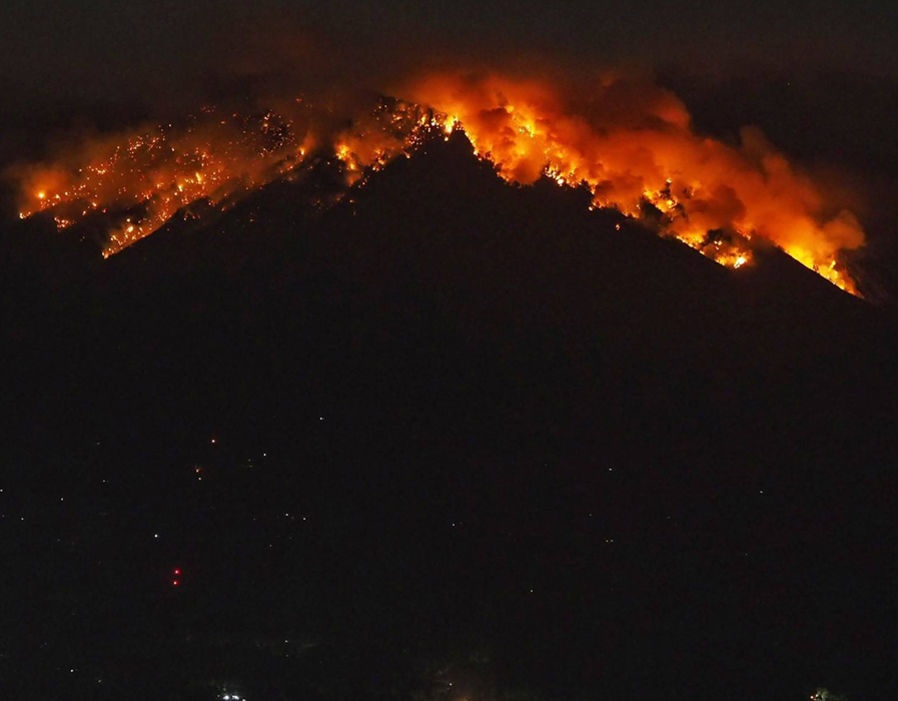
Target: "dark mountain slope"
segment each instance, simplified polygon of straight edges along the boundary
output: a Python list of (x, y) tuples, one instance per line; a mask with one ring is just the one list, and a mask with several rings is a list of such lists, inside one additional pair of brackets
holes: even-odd
[[(4, 316), (7, 482), (47, 508), (33, 529), (9, 539), (9, 562), (32, 576), (9, 584), (12, 597), (32, 602), (2, 621), (19, 638), (2, 670), (59, 690), (60, 620), (71, 620), (64, 641), (79, 641), (81, 666), (114, 679), (121, 689), (143, 688), (202, 698), (227, 674), (243, 680), (248, 698), (285, 695), (451, 698), (445, 679), (511, 696), (647, 698), (675, 690), (674, 697), (793, 698), (826, 683), (866, 700), (887, 697), (894, 684), (894, 395), (894, 328), (884, 313), (849, 297), (776, 251), (760, 252), (757, 267), (732, 272), (609, 211), (588, 212), (584, 193), (540, 182), (528, 189), (505, 185), (459, 135), (388, 167), (339, 199), (332, 163), (272, 185), (223, 211), (186, 216), (100, 265), (87, 255), (70, 264), (50, 240), (23, 256), (39, 221), (4, 232)], [(190, 563), (196, 583), (172, 597), (161, 576), (173, 561)], [(315, 642), (314, 652), (260, 653), (273, 640), (304, 635)], [(76, 513), (51, 504), (64, 491)]]

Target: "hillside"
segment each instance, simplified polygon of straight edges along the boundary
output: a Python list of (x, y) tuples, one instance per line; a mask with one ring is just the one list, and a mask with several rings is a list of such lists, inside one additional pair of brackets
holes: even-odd
[[(458, 132), (386, 167), (343, 195), (335, 164), (323, 159), (220, 210), (197, 202), (149, 237), (102, 262), (89, 232), (59, 236), (41, 216), (3, 226), (4, 484), (6, 599), (23, 603), (0, 613), (7, 638), (0, 664), (20, 695), (53, 698), (64, 689), (75, 698), (209, 698), (229, 684), (250, 698), (442, 698), (563, 698), (735, 698), (797, 698), (827, 684), (865, 701), (888, 697), (895, 685), (895, 455), (896, 329), (888, 313), (846, 294), (772, 247), (756, 252), (756, 264), (731, 271), (611, 210), (588, 210), (589, 194), (542, 180), (529, 188), (508, 185)], [(176, 591), (167, 579), (175, 566), (187, 573)]]

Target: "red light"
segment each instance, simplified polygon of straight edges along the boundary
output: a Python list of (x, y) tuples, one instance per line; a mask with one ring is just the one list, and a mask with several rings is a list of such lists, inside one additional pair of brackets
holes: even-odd
[(178, 586), (179, 584), (179, 580), (173, 580), (172, 583), (173, 586)]
[(179, 568), (175, 568), (172, 572), (176, 575), (180, 575), (181, 574), (181, 570)]

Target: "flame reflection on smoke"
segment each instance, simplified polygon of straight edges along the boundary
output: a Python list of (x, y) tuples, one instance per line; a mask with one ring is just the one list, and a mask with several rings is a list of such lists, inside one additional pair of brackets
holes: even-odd
[(388, 99), (354, 117), (351, 127), (334, 134), (327, 114), (297, 99), (299, 113), (286, 117), (270, 111), (251, 117), (207, 107), (181, 126), (161, 125), (87, 144), (58, 162), (19, 169), (23, 219), (38, 211), (51, 210), (60, 229), (101, 213), (115, 219), (103, 254), (109, 256), (161, 227), (177, 210), (202, 197), (215, 203), (270, 181), (301, 164), (316, 141), (342, 162), (348, 185), (413, 149), (428, 134), (464, 130), (479, 157), (491, 160), (505, 180), (528, 184), (545, 175), (562, 185), (587, 183), (597, 207), (614, 207), (632, 217), (653, 218), (662, 234), (673, 236), (721, 264), (737, 269), (752, 262), (752, 239), (766, 239), (843, 290), (857, 294), (856, 285), (839, 261), (841, 252), (863, 246), (864, 232), (852, 212), (835, 210), (812, 180), (798, 170), (754, 128), (743, 129), (737, 146), (693, 133), (686, 108), (672, 93), (653, 86), (634, 87), (612, 77), (572, 98), (545, 82), (518, 80), (496, 75), (474, 77), (446, 74), (427, 76), (402, 88), (406, 101)]

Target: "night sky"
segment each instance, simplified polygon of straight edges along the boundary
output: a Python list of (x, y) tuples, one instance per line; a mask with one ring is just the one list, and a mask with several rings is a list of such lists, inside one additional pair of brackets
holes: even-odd
[[(621, 63), (675, 70), (709, 79), (724, 80), (735, 72), (772, 71), (785, 76), (820, 71), (874, 78), (888, 85), (898, 77), (898, 59), (893, 39), (898, 26), (898, 12), (882, 3), (776, 2), (605, 3), (573, 2), (561, 6), (529, 0), (517, 2), (362, 3), (346, 2), (317, 3), (264, 0), (255, 3), (221, 2), (150, 2), (143, 0), (125, 4), (98, 2), (85, 3), (13, 2), (5, 3), (0, 66), (3, 83), (41, 96), (62, 92), (115, 98), (122, 89), (133, 99), (150, 80), (156, 90), (207, 77), (228, 67), (253, 65), (257, 70), (285, 69), (284, 61), (307, 64), (309, 45), (321, 48), (315, 66), (293, 65), (294, 70), (327, 72), (327, 63), (367, 56), (367, 71), (383, 70), (382, 61), (416, 65), (426, 54), (507, 63), (528, 54), (584, 64)], [(363, 80), (364, 70), (352, 78)]]
[[(0, 410), (0, 691), (8, 699), (527, 701), (623, 699), (886, 701), (898, 694), (898, 480), (896, 476), (898, 242), (893, 202), (898, 194), (898, 11), (882, 3), (784, 2), (313, 2), (206, 0), (60, 3), (7, 0), (0, 21)], [(625, 106), (596, 132), (634, 120), (633, 133), (678, 154), (713, 136), (711, 153), (730, 166), (705, 206), (762, 211), (769, 193), (813, 186), (856, 213), (868, 245), (845, 254), (867, 300), (847, 294), (758, 235), (749, 265), (714, 264), (744, 233), (721, 226), (692, 249), (660, 234), (664, 216), (694, 206), (686, 189), (646, 194), (635, 215), (594, 204), (593, 193), (548, 173), (522, 185), (474, 153), (475, 145), (449, 124), (382, 100), (371, 114), (413, 116), (414, 154), (358, 165), (340, 154), (339, 139), (362, 129), (347, 109), (416, 75), (446, 69), (467, 71), (473, 88), (487, 71), (557, 83), (568, 105), (600, 75), (627, 75), (614, 102)], [(133, 152), (157, 138), (173, 173), (174, 203), (157, 230), (105, 260), (100, 254), (115, 216), (129, 226), (142, 205), (84, 204), (83, 218), (58, 230), (52, 212), (20, 212), (19, 162), (49, 159), (80, 140), (94, 147), (137, 125), (160, 124)], [(330, 140), (270, 177), (252, 163), (212, 194), (203, 128), (275, 156), (300, 144), (265, 105), (289, 104), (305, 93), (328, 118)], [(799, 173), (756, 189), (757, 175), (782, 163), (762, 142), (749, 156), (736, 155), (742, 125), (759, 126)], [(663, 119), (670, 104), (656, 85), (673, 92), (692, 116), (688, 139)], [(480, 130), (515, 121), (504, 108), (485, 110)], [(249, 105), (249, 117), (210, 104)], [(31, 200), (52, 201), (37, 182)], [(125, 155), (102, 171), (130, 167)]]
[(471, 51), (486, 55), (508, 51), (540, 51), (587, 61), (622, 59), (654, 64), (689, 63), (696, 72), (716, 73), (741, 60), (773, 65), (785, 71), (817, 66), (894, 77), (897, 68), (893, 38), (898, 20), (893, 9), (881, 3), (798, 2), (786, 4), (770, 2), (608, 3), (571, 2), (562, 7), (531, 0), (516, 2), (357, 3), (348, 1), (323, 3), (264, 0), (254, 3), (222, 2), (135, 2), (126, 4), (94, 2), (74, 6), (48, 2), (10, 2), (4, 7), (3, 72), (28, 84), (88, 75), (103, 66), (112, 73), (145, 75), (174, 66), (210, 69), (213, 61), (231, 55), (254, 31), (266, 35), (295, 34), (297, 42), (322, 33), (331, 41), (352, 38), (365, 51), (403, 51), (402, 45), (421, 42), (439, 50)]
[(342, 2), (138, 2), (123, 3), (6, 2), (0, 36), (0, 87), (4, 92), (5, 135), (0, 160), (16, 158), (15, 143), (45, 144), (47, 131), (95, 125), (106, 129), (149, 116), (167, 118), (194, 108), (198, 97), (262, 82), (284, 93), (335, 84), (381, 90), (394, 78), (425, 67), (510, 68), (526, 75), (548, 65), (576, 76), (609, 67), (649, 72), (685, 100), (700, 130), (731, 137), (744, 124), (760, 125), (779, 147), (813, 165), (819, 162), (855, 173), (872, 199), (894, 195), (892, 164), (898, 156), (898, 142), (891, 118), (898, 104), (898, 54), (893, 39), (898, 27), (898, 12), (885, 3), (796, 2), (566, 3), (564, 7), (530, 0), (515, 2), (364, 3)]

